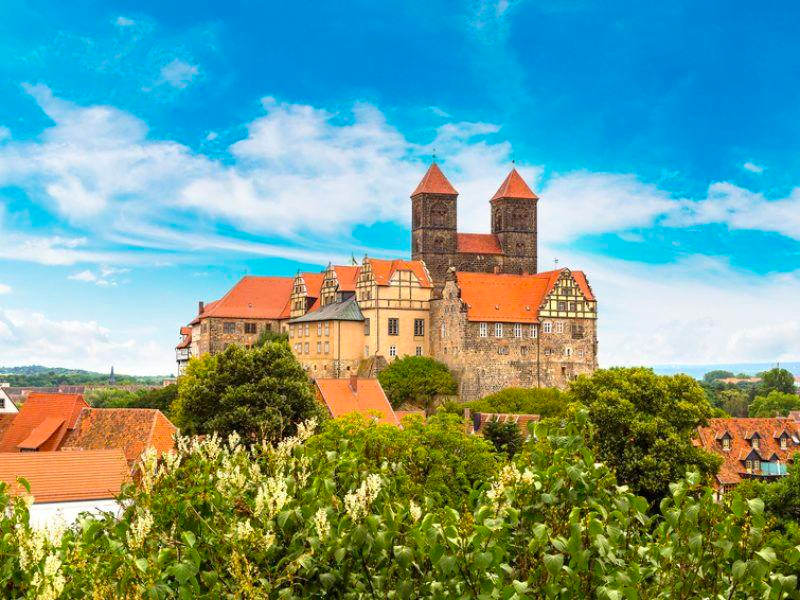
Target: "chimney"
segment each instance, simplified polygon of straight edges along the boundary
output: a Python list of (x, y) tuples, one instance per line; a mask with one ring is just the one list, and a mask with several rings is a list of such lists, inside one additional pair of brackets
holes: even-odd
[(500, 266), (496, 265), (495, 265), (493, 269), (493, 273), (495, 274), (499, 274), (500, 272)]
[(199, 301), (198, 304), (198, 315), (202, 315), (204, 311), (204, 303), (203, 301)]
[(524, 276), (529, 276), (530, 274), (528, 270), (527, 269), (523, 269), (521, 273)]
[(351, 389), (354, 393), (357, 393), (358, 389), (358, 379), (357, 374), (351, 374), (350, 377), (350, 381), (349, 385)]

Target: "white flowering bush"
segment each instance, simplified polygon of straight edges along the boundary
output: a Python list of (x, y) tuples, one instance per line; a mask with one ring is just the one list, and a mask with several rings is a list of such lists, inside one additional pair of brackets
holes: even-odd
[[(675, 484), (656, 515), (642, 498), (617, 485), (611, 470), (596, 461), (573, 425), (553, 434), (537, 428), (537, 437), (511, 461), (495, 461), (491, 477), (460, 487), (464, 480), (453, 479), (454, 496), (427, 496), (424, 491), (425, 448), (409, 447), (404, 452), (393, 442), (413, 439), (398, 431), (354, 418), (346, 422), (350, 437), (336, 440), (328, 434), (343, 427), (342, 422), (328, 422), (322, 435), (314, 435), (314, 422), (299, 428), (297, 435), (278, 444), (244, 445), (238, 438), (181, 439), (177, 452), (157, 460), (145, 455), (139, 484), (125, 489), (123, 517), (85, 518), (64, 532), (36, 532), (27, 527), (28, 506), (23, 498), (12, 500), (0, 491), (0, 598), (276, 598), (798, 598), (795, 574), (800, 550), (779, 557), (763, 543), (762, 506), (758, 500), (718, 503), (694, 476)], [(476, 441), (463, 435), (464, 448)], [(474, 459), (471, 449), (461, 459)]]

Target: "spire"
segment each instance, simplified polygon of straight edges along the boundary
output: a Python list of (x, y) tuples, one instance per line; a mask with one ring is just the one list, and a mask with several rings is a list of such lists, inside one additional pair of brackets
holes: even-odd
[(538, 196), (532, 191), (515, 168), (513, 168), (491, 200), (505, 198), (524, 199), (537, 200)]
[(437, 163), (433, 162), (422, 179), (417, 187), (411, 195), (412, 197), (424, 193), (430, 194), (451, 195), (457, 195), (458, 193), (450, 183), (442, 172)]

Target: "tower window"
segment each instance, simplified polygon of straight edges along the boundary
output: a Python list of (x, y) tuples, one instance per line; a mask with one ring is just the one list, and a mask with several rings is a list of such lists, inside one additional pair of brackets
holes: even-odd
[(434, 205), (431, 212), (432, 225), (436, 227), (440, 227), (445, 226), (447, 221), (448, 211), (446, 207), (440, 202)]
[(425, 327), (425, 323), (424, 319), (414, 319), (414, 336), (419, 337), (424, 336)]
[(443, 238), (439, 237), (437, 237), (434, 241), (434, 251), (439, 252), (444, 252), (445, 250), (445, 243)]
[(399, 318), (388, 318), (388, 335), (395, 336), (399, 335)]

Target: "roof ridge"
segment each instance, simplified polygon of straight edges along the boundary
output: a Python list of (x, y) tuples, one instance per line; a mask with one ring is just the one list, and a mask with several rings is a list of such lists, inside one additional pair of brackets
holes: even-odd
[(412, 192), (411, 197), (425, 193), (429, 194), (450, 195), (458, 195), (458, 193), (441, 170), (436, 162), (432, 162), (416, 189)]
[(504, 198), (538, 200), (539, 197), (534, 193), (514, 166), (497, 191), (491, 199), (492, 201)]

